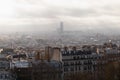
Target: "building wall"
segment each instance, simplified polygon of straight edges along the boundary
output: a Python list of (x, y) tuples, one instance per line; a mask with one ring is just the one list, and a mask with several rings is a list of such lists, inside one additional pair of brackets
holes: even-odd
[[(96, 69), (97, 59), (99, 59), (99, 54), (95, 53), (94, 54), (90, 51), (89, 50), (85, 51), (79, 50), (63, 50), (62, 53), (63, 68), (64, 73), (64, 77), (66, 80), (69, 79), (70, 80), (69, 77), (68, 77), (72, 72), (72, 74), (74, 73), (85, 72), (89, 72), (87, 73), (91, 72), (94, 72), (97, 68)], [(66, 78), (67, 76), (68, 78)]]
[(53, 61), (47, 62), (49, 61), (44, 61), (46, 62), (42, 61), (43, 62), (40, 61), (36, 62), (38, 63), (34, 62), (36, 63), (33, 62), (32, 73), (32, 80), (62, 80), (62, 66), (60, 62), (57, 62), (57, 63)]

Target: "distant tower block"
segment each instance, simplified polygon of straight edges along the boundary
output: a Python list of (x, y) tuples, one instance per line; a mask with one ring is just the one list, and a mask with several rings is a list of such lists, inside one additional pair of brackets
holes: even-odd
[(64, 28), (63, 23), (64, 22), (60, 22), (60, 33), (62, 33)]

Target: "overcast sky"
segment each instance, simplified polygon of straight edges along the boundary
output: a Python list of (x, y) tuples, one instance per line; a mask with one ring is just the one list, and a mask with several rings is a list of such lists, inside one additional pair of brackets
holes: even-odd
[(120, 0), (0, 0), (0, 31), (33, 31), (50, 30), (54, 30), (58, 28), (59, 26), (60, 21), (63, 21), (64, 23), (65, 29), (72, 30), (81, 30), (90, 29), (88, 30), (95, 29), (100, 29), (107, 28), (108, 30), (115, 29), (119, 29), (120, 25)]

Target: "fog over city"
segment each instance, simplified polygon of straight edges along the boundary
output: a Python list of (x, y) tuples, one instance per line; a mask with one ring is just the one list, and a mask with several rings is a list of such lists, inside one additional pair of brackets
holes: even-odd
[(118, 0), (0, 0), (0, 31), (3, 32), (21, 32), (21, 31), (25, 32), (44, 31), (51, 31), (56, 30), (59, 26), (60, 21), (62, 21), (64, 22), (65, 30), (76, 30), (85, 31), (87, 30), (94, 31), (98, 32), (97, 31), (101, 32), (103, 31), (116, 33), (119, 32), (120, 18), (120, 9), (119, 11), (120, 5), (120, 1)]
[(120, 0), (0, 0), (0, 80), (120, 80)]

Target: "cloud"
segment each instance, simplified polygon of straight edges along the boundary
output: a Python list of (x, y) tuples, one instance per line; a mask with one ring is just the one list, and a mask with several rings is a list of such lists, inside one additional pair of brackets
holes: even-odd
[(56, 29), (57, 23), (58, 25), (60, 21), (63, 21), (66, 25), (65, 24), (66, 29), (76, 30), (80, 29), (78, 30), (84, 29), (84, 30), (88, 28), (91, 29), (95, 29), (100, 28), (104, 29), (105, 27), (111, 29), (109, 28), (114, 28), (118, 29), (119, 28), (120, 20), (120, 9), (119, 11), (120, 5), (119, 7), (120, 1), (118, 0), (19, 0), (13, 1), (15, 0), (9, 0), (14, 3), (10, 4), (14, 6), (14, 14), (12, 17), (8, 18), (0, 19), (0, 25), (5, 26), (13, 26), (15, 27), (11, 27), (15, 30), (17, 30), (19, 26), (25, 26), (19, 29), (21, 30), (25, 30), (23, 29), (25, 28), (33, 30), (33, 28), (37, 30), (44, 30), (53, 28), (53, 31), (55, 27)]

